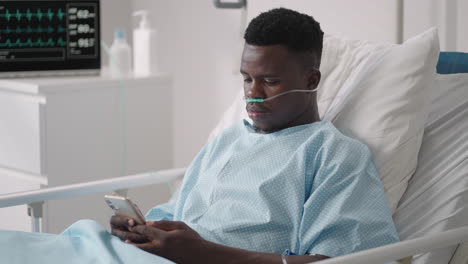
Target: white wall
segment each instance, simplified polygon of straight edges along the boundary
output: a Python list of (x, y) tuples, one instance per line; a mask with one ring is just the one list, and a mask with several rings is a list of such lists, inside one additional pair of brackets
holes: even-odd
[[(131, 4), (132, 1), (126, 0), (101, 0), (101, 38), (106, 44), (110, 46), (113, 40), (114, 32), (115, 28), (122, 28), (126, 30), (128, 39), (129, 38), (130, 42), (132, 38), (130, 22)], [(108, 57), (106, 53), (102, 49), (102, 65), (107, 67), (108, 63)]]
[(241, 84), (240, 76), (232, 74), (235, 60), (238, 56), (236, 49), (238, 45), (238, 36), (237, 32), (240, 21), (240, 10), (216, 10), (211, 0), (198, 1), (188, 0), (169, 1), (161, 0), (134, 0), (133, 5), (134, 10), (141, 8), (149, 9), (152, 13), (152, 23), (158, 31), (158, 66), (161, 70), (171, 73), (173, 77), (174, 100), (174, 166), (179, 167), (186, 167), (206, 142), (209, 133), (234, 94)]
[(405, 11), (404, 21), (404, 33), (405, 39), (415, 35), (424, 30), (433, 26), (438, 27), (439, 31), (440, 45), (442, 51), (457, 51), (468, 52), (468, 35), (466, 32), (466, 25), (468, 25), (468, 16), (465, 15), (468, 11), (468, 1), (464, 0), (407, 0), (404, 7)]
[(397, 16), (397, 0), (386, 0), (329, 0), (256, 0), (254, 1), (249, 1), (249, 17), (251, 18), (266, 10), (276, 7), (284, 7), (293, 9), (313, 16), (321, 25), (322, 29), (325, 33), (343, 35), (355, 39), (362, 39), (376, 41), (395, 42), (397, 30), (395, 21)]

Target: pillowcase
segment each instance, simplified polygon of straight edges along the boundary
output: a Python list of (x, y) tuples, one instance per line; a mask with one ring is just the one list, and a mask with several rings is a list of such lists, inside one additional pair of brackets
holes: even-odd
[[(360, 71), (354, 74), (354, 79), (348, 78), (349, 88), (342, 86), (333, 102), (341, 101), (336, 99), (340, 92), (351, 91), (346, 94), (345, 100), (342, 99), (340, 104), (331, 105), (327, 111), (332, 113), (328, 117), (342, 133), (366, 143), (372, 151), (375, 163), (385, 188), (386, 196), (393, 213), (410, 180), (417, 167), (418, 152), (420, 148), (426, 120), (428, 115), (439, 49), (437, 30), (433, 28), (423, 33), (410, 39), (403, 44), (384, 47), (379, 46), (379, 50), (373, 54)], [(330, 85), (322, 88), (328, 89)]]
[(354, 81), (358, 76), (365, 76), (365, 71), (372, 65), (378, 62), (377, 57), (381, 56), (386, 49), (396, 44), (377, 43), (366, 41), (349, 39), (327, 34), (324, 37), (322, 56), (320, 68), (322, 76), (321, 80), (318, 86), (318, 92), (317, 101), (321, 119), (329, 119), (328, 117), (334, 115), (329, 111), (342, 103), (342, 99), (346, 98), (346, 94), (352, 90)]
[[(322, 78), (318, 88), (318, 106), (322, 119), (331, 120), (340, 131), (346, 135), (360, 140), (367, 144), (373, 153), (376, 165), (384, 185), (389, 205), (393, 213), (407, 185), (409, 179), (416, 169), (418, 152), (420, 148), (424, 125), (429, 110), (430, 88), (433, 81), (439, 50), (438, 38), (436, 29), (431, 29), (399, 45), (352, 40), (325, 35), (321, 66)], [(241, 119), (248, 119), (245, 109), (245, 103), (242, 99), (243, 93), (242, 88), (238, 96), (211, 134), (210, 138)]]

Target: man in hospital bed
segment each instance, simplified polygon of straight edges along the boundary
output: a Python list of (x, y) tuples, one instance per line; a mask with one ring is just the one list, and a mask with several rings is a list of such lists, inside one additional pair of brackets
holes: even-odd
[[(203, 148), (187, 170), (178, 198), (150, 210), (146, 217), (148, 221), (146, 225), (136, 225), (132, 219), (115, 216), (111, 218), (112, 235), (93, 221), (83, 220), (72, 225), (60, 235), (0, 231), (0, 263), (173, 263), (297, 263), (305, 263), (397, 242), (398, 238), (384, 194), (384, 190), (372, 160), (371, 153), (365, 145), (340, 133), (330, 122), (319, 120), (315, 90), (320, 80), (319, 66), (321, 57), (323, 34), (318, 23), (311, 17), (286, 9), (274, 9), (253, 19), (245, 33), (245, 45), (240, 69), (243, 76), (247, 110), (252, 122), (243, 121), (227, 129)], [(293, 90), (304, 90), (300, 92), (285, 93)]]
[[(253, 19), (246, 31), (244, 48), (240, 70), (244, 78), (244, 90), (247, 101), (246, 109), (253, 124), (243, 121), (229, 128), (206, 145), (188, 168), (178, 199), (156, 207), (148, 212), (147, 219), (155, 221), (136, 226), (133, 220), (115, 215), (111, 220), (112, 234), (144, 250), (180, 263), (306, 263), (396, 242), (398, 238), (384, 194), (384, 190), (372, 161), (371, 153), (365, 145), (340, 133), (330, 122), (319, 119), (315, 90), (320, 80), (319, 66), (321, 57), (323, 33), (319, 25), (312, 17), (285, 9), (274, 9)], [(284, 93), (272, 100), (262, 101)], [(303, 90), (298, 92), (285, 93), (292, 90)], [(291, 251), (298, 255), (289, 255)]]

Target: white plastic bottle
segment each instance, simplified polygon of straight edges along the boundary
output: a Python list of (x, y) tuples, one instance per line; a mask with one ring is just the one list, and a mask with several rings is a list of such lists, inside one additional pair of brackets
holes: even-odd
[(114, 40), (110, 49), (109, 65), (110, 69), (110, 77), (115, 79), (128, 78), (132, 76), (131, 50), (131, 49), (126, 39), (125, 32), (122, 28), (115, 30)]
[(141, 18), (138, 28), (135, 29), (133, 33), (134, 63), (134, 67), (133, 69), (135, 76), (142, 77), (148, 76), (152, 73), (156, 72), (156, 66), (154, 62), (153, 63), (156, 49), (156, 31), (150, 28), (148, 16), (149, 12), (145, 10), (140, 10), (133, 13), (133, 16), (140, 16)]

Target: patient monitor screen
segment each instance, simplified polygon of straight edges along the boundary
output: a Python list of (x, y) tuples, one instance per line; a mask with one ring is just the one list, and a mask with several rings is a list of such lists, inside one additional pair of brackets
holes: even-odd
[(24, 1), (20, 0), (6, 1), (0, 1), (0, 72), (20, 71), (62, 70), (85, 69), (100, 69), (99, 31), (99, 0), (77, 1)]

